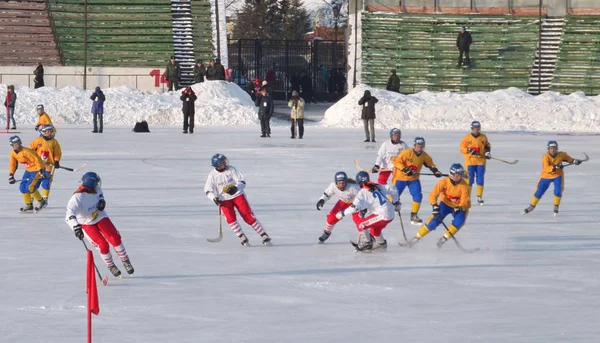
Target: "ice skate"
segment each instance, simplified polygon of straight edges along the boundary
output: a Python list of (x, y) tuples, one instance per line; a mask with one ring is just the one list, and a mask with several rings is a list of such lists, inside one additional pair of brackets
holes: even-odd
[(319, 238), (319, 243), (321, 244), (323, 243), (330, 237), (331, 233), (332, 232), (324, 231), (322, 235)]
[(379, 239), (379, 237), (377, 237), (374, 244), (373, 245), (372, 249), (375, 250), (386, 251), (387, 249), (387, 241), (384, 239), (383, 238)]
[(30, 204), (26, 204), (23, 208), (22, 206), (19, 211), (22, 213), (29, 212), (33, 211), (34, 210), (33, 205), (31, 202)]
[(484, 201), (482, 197), (483, 196), (477, 196), (477, 202), (478, 202), (480, 206), (483, 206), (484, 205)]
[(262, 243), (267, 246), (272, 246), (271, 240), (267, 233), (265, 231), (262, 235), (261, 233)]
[(436, 244), (438, 248), (442, 248), (443, 244), (447, 241), (447, 238), (444, 236), (440, 237), (440, 238)]
[(559, 209), (559, 205), (554, 205), (553, 214), (554, 218), (555, 217), (558, 215)]
[(525, 209), (524, 210), (522, 214), (526, 214), (532, 212), (535, 208), (535, 206), (531, 205), (530, 205)]
[(47, 198), (43, 198), (39, 203), (37, 207), (35, 207), (34, 212), (38, 212), (44, 208), (47, 207)]
[(130, 275), (134, 274), (134, 269), (132, 265), (128, 259), (122, 261), (123, 265), (125, 268), (128, 274)]
[(114, 265), (108, 266), (108, 268), (113, 275), (115, 277), (119, 277), (121, 276), (121, 272), (116, 265), (112, 264)]
[(418, 225), (418, 226), (422, 225), (423, 222), (422, 221), (418, 216), (417, 213), (411, 213), (411, 224), (414, 225)]
[(249, 241), (245, 234), (242, 233), (240, 236), (238, 236), (240, 240), (241, 245), (246, 246), (250, 245), (249, 244)]

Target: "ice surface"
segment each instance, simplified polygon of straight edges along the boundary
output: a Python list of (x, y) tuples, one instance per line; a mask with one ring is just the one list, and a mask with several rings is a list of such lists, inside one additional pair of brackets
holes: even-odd
[[(396, 245), (401, 228), (397, 218), (383, 232), (390, 245), (386, 253), (356, 254), (347, 240), (356, 238), (356, 230), (349, 217), (338, 224), (326, 245), (316, 244), (333, 201), (328, 202), (322, 211), (315, 210), (317, 200), (338, 170), (356, 173), (353, 161), (358, 158), (365, 167), (371, 167), (380, 144), (363, 143), (362, 129), (307, 126), (304, 140), (290, 140), (288, 127), (274, 126), (271, 139), (259, 138), (258, 126), (225, 126), (199, 127), (194, 135), (184, 135), (172, 127), (152, 127), (150, 134), (134, 134), (129, 127), (107, 126), (103, 135), (89, 133), (91, 127), (60, 124), (57, 138), (63, 147), (62, 166), (77, 167), (84, 163), (102, 176), (108, 213), (120, 231), (137, 274), (133, 277), (111, 278), (107, 287), (99, 286), (100, 316), (94, 316), (94, 342), (162, 343), (167, 342), (499, 342), (595, 342), (600, 332), (596, 321), (600, 299), (598, 267), (600, 260), (598, 161), (600, 146), (596, 136), (561, 136), (545, 134), (489, 133), (495, 157), (521, 160), (516, 166), (489, 161), (486, 177), (485, 206), (472, 208), (465, 228), (456, 236), (465, 247), (489, 247), (489, 252), (463, 255), (450, 240), (439, 252), (434, 244), (443, 231), (432, 232), (410, 251)], [(48, 208), (37, 214), (18, 214), (22, 201), (17, 185), (0, 182), (1, 237), (0, 242), (0, 342), (51, 342), (72, 343), (85, 341), (85, 251), (64, 222), (65, 204), (77, 186), (81, 174), (57, 170)], [(249, 225), (241, 224), (254, 246), (244, 249), (224, 223), (224, 237), (221, 243), (209, 243), (204, 239), (216, 236), (218, 227), (217, 208), (203, 194), (202, 187), (210, 168), (210, 157), (217, 152), (223, 153), (247, 177), (247, 196), (255, 214), (273, 239), (274, 247), (263, 247)], [(566, 169), (565, 193), (558, 218), (552, 218), (552, 189), (533, 212), (524, 217), (519, 213), (528, 204), (539, 176), (541, 156), (549, 139), (557, 139), (562, 149), (579, 158), (585, 150), (591, 161)], [(403, 139), (410, 141), (417, 135), (427, 138), (427, 150), (444, 173), (452, 162), (463, 162), (457, 146), (466, 132), (417, 131), (403, 130)], [(420, 215), (425, 219), (430, 211), (426, 198), (437, 179), (423, 176), (424, 200)], [(409, 236), (417, 231), (408, 222), (410, 195), (404, 192), (402, 217)], [(21, 138), (27, 143), (36, 136), (31, 124), (22, 126)], [(378, 143), (386, 140), (388, 130), (377, 130)], [(102, 275), (109, 272), (95, 253)], [(141, 93), (139, 108), (150, 107)], [(56, 105), (70, 104), (69, 99), (56, 99)], [(159, 99), (170, 105), (167, 95)], [(11, 149), (5, 144), (5, 157)]]

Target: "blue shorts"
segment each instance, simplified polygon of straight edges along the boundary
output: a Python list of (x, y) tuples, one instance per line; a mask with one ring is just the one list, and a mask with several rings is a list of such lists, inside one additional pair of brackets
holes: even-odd
[(20, 184), (20, 190), (22, 194), (34, 193), (39, 187), (41, 182), (41, 178), (39, 178), (38, 173), (39, 172), (32, 172), (26, 171), (23, 175), (22, 180)]
[(414, 202), (421, 203), (423, 197), (421, 188), (421, 184), (419, 179), (416, 180), (406, 181), (397, 180), (395, 186), (398, 192), (399, 196), (401, 195), (407, 186), (412, 197)]
[(563, 176), (559, 176), (552, 179), (540, 178), (539, 183), (538, 181), (537, 189), (534, 195), (536, 198), (540, 199), (544, 194), (550, 186), (552, 184), (554, 184), (554, 195), (557, 197), (561, 197), (564, 186), (564, 180)]
[(47, 177), (41, 181), (41, 185), (40, 185), (42, 189), (49, 190), (52, 182), (51, 173), (51, 171), (45, 170), (43, 174)]
[(486, 166), (484, 165), (469, 165), (468, 167), (469, 181), (469, 186), (472, 186), (474, 182), (479, 186), (483, 186), (484, 184), (484, 178)]
[(465, 223), (468, 211), (464, 210), (457, 213), (455, 213), (453, 208), (442, 202), (440, 205), (440, 212), (439, 216), (431, 216), (428, 220), (425, 225), (430, 231), (434, 230), (441, 224), (443, 220), (447, 215), (452, 214), (453, 218), (451, 223), (455, 228), (460, 229)]

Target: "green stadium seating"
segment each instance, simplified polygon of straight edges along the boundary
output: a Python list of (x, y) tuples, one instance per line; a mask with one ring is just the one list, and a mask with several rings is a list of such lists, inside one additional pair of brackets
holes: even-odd
[[(465, 92), (478, 91), (489, 91), (509, 87), (516, 87), (526, 91), (538, 41), (538, 28), (536, 18), (530, 17), (471, 15), (460, 16), (454, 15), (422, 15), (391, 13), (364, 13), (362, 18), (362, 79), (364, 83), (377, 87), (385, 88), (390, 69), (395, 68), (401, 80), (401, 93), (412, 93), (424, 90)], [(457, 68), (458, 53), (456, 49), (456, 39), (461, 26), (466, 26), (473, 36), (474, 43), (471, 47), (471, 68)]]

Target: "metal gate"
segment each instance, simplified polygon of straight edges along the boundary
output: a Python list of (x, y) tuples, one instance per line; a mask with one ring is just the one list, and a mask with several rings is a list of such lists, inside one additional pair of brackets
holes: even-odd
[(242, 40), (232, 41), (228, 44), (230, 76), (232, 80), (245, 89), (250, 88), (247, 83), (252, 83), (257, 77), (261, 82), (266, 79), (275, 99), (289, 99), (293, 90), (298, 91), (307, 102), (326, 101), (335, 101), (344, 96), (347, 88), (346, 79), (346, 53), (343, 41), (326, 41), (322, 40), (304, 41), (272, 40), (258, 40)]

